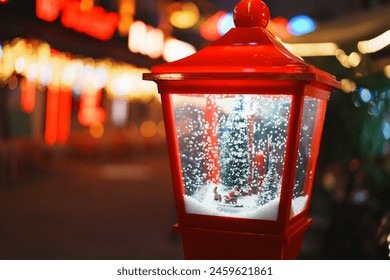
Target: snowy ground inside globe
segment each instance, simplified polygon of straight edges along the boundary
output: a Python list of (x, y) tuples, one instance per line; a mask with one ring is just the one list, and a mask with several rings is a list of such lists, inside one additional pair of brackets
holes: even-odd
[[(265, 220), (277, 220), (279, 204), (279, 198), (270, 201), (264, 205), (258, 206), (257, 203), (258, 195), (253, 195), (239, 196), (236, 204), (229, 204), (225, 203), (223, 197), (228, 193), (223, 191), (223, 187), (212, 184), (207, 185), (192, 196), (185, 195), (184, 197), (186, 212), (192, 214), (207, 215), (232, 217)], [(294, 216), (299, 213), (305, 208), (308, 197), (307, 195), (297, 197), (292, 200), (292, 205), (291, 216)], [(214, 200), (214, 193), (213, 191), (216, 186), (218, 191), (222, 196), (222, 201), (220, 202)]]

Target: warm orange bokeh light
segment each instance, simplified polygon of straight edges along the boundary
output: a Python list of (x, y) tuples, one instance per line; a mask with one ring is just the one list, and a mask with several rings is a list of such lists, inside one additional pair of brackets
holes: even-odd
[(141, 124), (140, 131), (143, 137), (149, 138), (154, 137), (157, 133), (157, 127), (155, 123), (151, 121), (146, 121)]
[(158, 135), (162, 136), (160, 137), (164, 137), (166, 136), (165, 131), (164, 121), (163, 120), (161, 121), (157, 124), (157, 131)]
[(95, 139), (101, 139), (104, 134), (104, 126), (100, 123), (99, 122), (92, 124), (89, 128), (89, 132), (92, 138), (93, 137)]
[(272, 19), (267, 27), (268, 30), (273, 34), (281, 39), (285, 39), (286, 38), (291, 37), (291, 35), (288, 31), (287, 28), (288, 24), (288, 20), (285, 18), (281, 17), (277, 17), (273, 19)]
[(223, 16), (227, 14), (225, 11), (219, 11), (209, 18), (202, 24), (200, 28), (200, 32), (201, 36), (207, 40), (212, 41), (214, 41), (220, 38), (221, 36), (218, 30), (218, 22), (221, 18)]

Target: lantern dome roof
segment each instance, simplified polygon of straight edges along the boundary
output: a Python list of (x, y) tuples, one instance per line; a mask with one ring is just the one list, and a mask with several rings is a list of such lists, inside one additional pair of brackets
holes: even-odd
[(158, 81), (220, 79), (269, 79), (280, 78), (296, 80), (316, 81), (334, 88), (340, 87), (335, 77), (308, 64), (298, 57), (294, 55), (283, 46), (281, 42), (266, 29), (269, 19), (268, 7), (260, 0), (242, 0), (236, 7), (234, 13), (235, 28), (233, 28), (222, 37), (207, 47), (185, 58), (172, 62), (152, 67), (152, 73), (144, 74), (144, 79)]

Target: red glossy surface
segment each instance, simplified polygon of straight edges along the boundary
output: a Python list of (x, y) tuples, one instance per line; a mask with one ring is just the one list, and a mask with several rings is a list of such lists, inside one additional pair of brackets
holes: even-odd
[[(208, 47), (186, 58), (173, 62), (152, 67), (152, 73), (144, 73), (144, 78), (148, 80), (161, 81), (171, 81), (174, 86), (174, 81), (200, 80), (207, 81), (207, 85), (214, 86), (213, 80), (230, 80), (239, 82), (251, 80), (262, 81), (287, 80), (299, 83), (303, 80), (307, 83), (314, 82), (321, 84), (322, 87), (327, 87), (328, 91), (334, 88), (340, 87), (335, 77), (312, 66), (290, 53), (273, 35), (263, 28), (255, 27), (250, 27), (246, 28), (233, 28), (224, 36)], [(225, 83), (217, 83), (217, 85), (222, 85)], [(265, 87), (270, 87), (266, 83)], [(163, 90), (158, 92), (165, 93)]]
[(266, 4), (260, 0), (244, 0), (239, 2), (236, 7), (234, 11), (234, 22), (236, 27), (259, 27), (266, 28), (270, 20), (270, 13), (268, 8)]
[[(312, 225), (312, 220), (308, 218), (305, 222), (285, 233), (280, 235), (276, 234), (274, 235), (254, 234), (246, 232), (222, 231), (211, 229), (188, 227), (181, 227), (177, 225), (173, 225), (173, 231), (181, 234), (183, 242), (184, 255), (186, 259), (219, 259), (217, 260), (228, 259), (256, 260), (265, 259), (294, 259), (299, 255), (304, 233)], [(203, 247), (204, 244), (208, 247)], [(234, 244), (233, 246), (228, 244)]]

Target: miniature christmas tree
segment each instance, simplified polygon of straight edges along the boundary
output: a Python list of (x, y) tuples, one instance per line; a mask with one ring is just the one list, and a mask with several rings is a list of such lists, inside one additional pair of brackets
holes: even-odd
[(281, 181), (281, 179), (278, 173), (274, 160), (270, 154), (269, 159), (269, 167), (268, 171), (265, 176), (262, 186), (262, 191), (259, 193), (257, 201), (257, 205), (263, 205), (279, 197)]
[(244, 100), (243, 96), (238, 96), (235, 101), (235, 105), (229, 115), (220, 138), (220, 156), (221, 170), (220, 175), (222, 184), (228, 189), (237, 186), (241, 190), (246, 188), (247, 186), (249, 175), (249, 144), (248, 133), (247, 116), (244, 112)]

